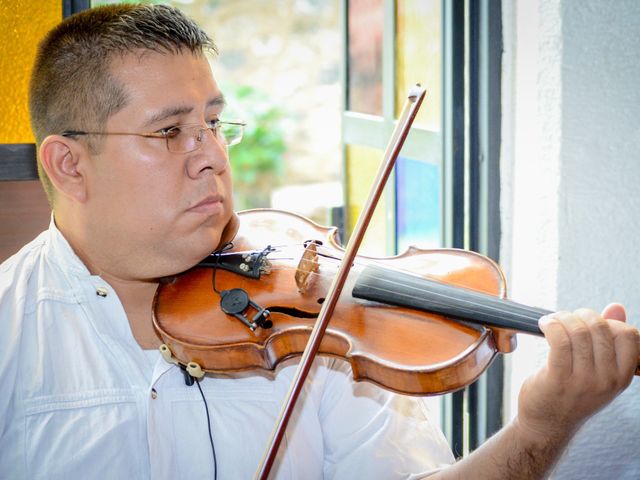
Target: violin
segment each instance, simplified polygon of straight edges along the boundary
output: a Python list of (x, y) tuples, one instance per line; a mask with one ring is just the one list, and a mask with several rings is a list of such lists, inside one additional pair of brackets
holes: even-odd
[[(319, 349), (320, 354), (342, 358), (350, 363), (356, 380), (366, 380), (399, 393), (415, 395), (432, 395), (457, 390), (473, 382), (488, 367), (496, 353), (510, 353), (516, 346), (515, 333), (541, 334), (536, 323), (540, 317), (551, 312), (506, 300), (506, 284), (504, 274), (495, 262), (477, 253), (455, 249), (426, 250), (412, 248), (398, 256), (383, 258), (358, 256), (351, 270)], [(164, 343), (163, 352), (172, 361), (191, 368), (198, 377), (203, 372), (227, 373), (260, 369), (273, 371), (282, 360), (302, 354), (344, 253), (335, 228), (324, 227), (294, 213), (269, 208), (239, 212), (240, 229), (233, 241), (233, 249), (216, 252), (201, 262), (199, 266), (160, 285), (154, 301), (154, 326)]]

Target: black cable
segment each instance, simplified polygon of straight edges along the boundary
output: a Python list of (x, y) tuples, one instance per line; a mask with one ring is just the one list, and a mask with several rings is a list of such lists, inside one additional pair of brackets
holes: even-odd
[[(211, 425), (209, 412), (207, 402), (200, 385), (199, 380), (195, 380), (203, 400), (205, 408), (207, 419), (208, 430), (214, 466), (214, 480), (217, 480), (217, 461), (215, 448), (212, 435)], [(221, 246), (218, 250), (212, 253), (215, 257), (215, 264), (212, 270), (212, 288), (216, 293), (220, 294), (215, 284), (217, 268), (223, 253), (233, 248), (233, 245), (230, 241)]]
[(212, 269), (212, 288), (216, 293), (220, 294), (220, 291), (216, 287), (215, 283), (216, 279), (216, 274), (219, 262), (223, 253), (233, 248), (233, 242), (227, 242), (222, 245), (219, 249), (212, 253), (211, 255), (215, 257), (215, 263)]
[(198, 387), (204, 403), (207, 419), (208, 430), (213, 459), (214, 467), (214, 480), (217, 480), (217, 461), (215, 448), (212, 436), (210, 417), (207, 403), (198, 379), (195, 382)]

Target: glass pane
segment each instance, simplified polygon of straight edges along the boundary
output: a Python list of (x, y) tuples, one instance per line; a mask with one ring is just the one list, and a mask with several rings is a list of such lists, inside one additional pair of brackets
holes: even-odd
[(441, 218), (440, 193), (441, 187), (440, 166), (404, 157), (399, 157), (396, 166), (396, 220), (398, 253), (401, 253), (411, 246), (423, 248), (436, 248), (441, 246)]
[(410, 86), (416, 83), (420, 83), (427, 89), (427, 95), (416, 119), (416, 123), (430, 130), (440, 131), (442, 95), (441, 79), (442, 73), (441, 64), (442, 60), (441, 53), (441, 0), (398, 0), (397, 7), (396, 27), (397, 31), (396, 52), (396, 116), (400, 112)]
[[(354, 145), (347, 145), (346, 163), (347, 205), (349, 220), (347, 227), (348, 233), (352, 232), (358, 217), (367, 199), (372, 185), (377, 173), (384, 151), (372, 148)], [(359, 252), (365, 255), (384, 256), (388, 254), (390, 246), (386, 217), (386, 196), (384, 193), (379, 201), (366, 234), (360, 247)]]
[(348, 62), (347, 83), (348, 91), (347, 109), (356, 112), (377, 115), (382, 115), (382, 51), (383, 29), (383, 0), (348, 0)]

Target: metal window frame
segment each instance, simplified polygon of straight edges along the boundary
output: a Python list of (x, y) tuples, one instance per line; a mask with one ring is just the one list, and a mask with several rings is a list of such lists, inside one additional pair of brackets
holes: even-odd
[[(443, 78), (442, 82), (443, 94), (443, 118), (442, 122), (443, 138), (443, 176), (442, 197), (443, 213), (443, 245), (452, 248), (465, 248), (465, 151), (464, 147), (466, 139), (465, 118), (465, 2), (442, 0), (442, 16)], [(444, 432), (456, 458), (463, 456), (465, 452), (465, 390), (451, 393), (444, 401), (442, 422)]]
[[(502, 29), (501, 0), (470, 0), (453, 2), (443, 0), (443, 78), (444, 99), (443, 118), (443, 193), (445, 246), (477, 251), (499, 261), (500, 222), (499, 211), (500, 194), (499, 161), (500, 150)], [(502, 426), (504, 364), (502, 358), (498, 357), (480, 379), (463, 391), (455, 392), (445, 407), (445, 432), (457, 457), (475, 449)]]
[(0, 181), (25, 181), (38, 179), (35, 144), (0, 144)]
[(90, 8), (91, 0), (62, 0), (63, 14), (63, 19), (73, 14)]

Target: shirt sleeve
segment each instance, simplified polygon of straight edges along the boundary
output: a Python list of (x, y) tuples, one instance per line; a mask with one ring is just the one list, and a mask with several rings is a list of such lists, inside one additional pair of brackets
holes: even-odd
[(0, 466), (9, 465), (15, 450), (5, 443), (9, 435), (14, 417), (16, 384), (18, 380), (20, 363), (18, 353), (21, 344), (22, 332), (22, 321), (24, 316), (25, 302), (25, 290), (30, 270), (12, 259), (0, 265), (0, 392), (3, 392), (0, 396)]
[(427, 407), (421, 398), (394, 394), (370, 383), (353, 381), (349, 363), (332, 359), (327, 365), (327, 370), (319, 413), (324, 439), (324, 476), (328, 479), (350, 479), (357, 478), (380, 479), (415, 479), (422, 478), (454, 462), (454, 458), (444, 436), (438, 426), (433, 424), (427, 416)]

